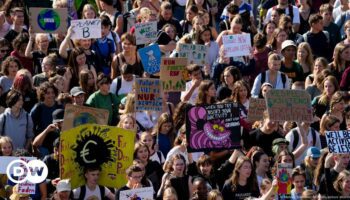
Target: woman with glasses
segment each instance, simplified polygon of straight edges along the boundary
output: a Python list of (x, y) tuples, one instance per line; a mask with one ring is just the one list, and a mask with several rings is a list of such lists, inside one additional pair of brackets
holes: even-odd
[(10, 44), (6, 39), (2, 38), (0, 38), (0, 65), (3, 61), (8, 55), (10, 51)]
[(56, 71), (55, 65), (57, 57), (53, 54), (51, 54), (43, 58), (41, 65), (41, 69), (42, 73), (38, 74), (33, 77), (33, 81), (34, 87), (38, 87), (44, 82), (48, 81), (48, 80)]

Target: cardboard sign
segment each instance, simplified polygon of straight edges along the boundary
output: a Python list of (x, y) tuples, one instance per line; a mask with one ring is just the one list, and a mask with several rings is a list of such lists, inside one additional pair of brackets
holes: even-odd
[(313, 116), (312, 108), (311, 104), (310, 95), (304, 90), (271, 90), (267, 92), (266, 99), (267, 108), (270, 120), (275, 121), (284, 121), (305, 122), (312, 122)]
[(234, 35), (223, 35), (222, 41), (223, 39), (224, 51), (225, 57), (233, 57), (250, 55), (251, 43), (250, 34), (238, 34)]
[(102, 169), (98, 184), (109, 187), (120, 188), (127, 183), (125, 170), (132, 164), (135, 138), (135, 133), (131, 131), (115, 127), (92, 124), (86, 124), (66, 131), (61, 134), (60, 141), (60, 148), (61, 152), (60, 163), (60, 179), (70, 179), (72, 188), (77, 188), (85, 183), (83, 171), (84, 167), (89, 166), (100, 166)]
[(130, 200), (134, 199), (149, 200), (153, 200), (153, 194), (154, 190), (153, 187), (144, 187), (146, 188), (141, 188), (129, 190), (125, 190), (120, 192), (119, 199), (122, 200)]
[(186, 79), (188, 75), (186, 68), (187, 62), (187, 58), (165, 58), (163, 57), (161, 61), (160, 75), (160, 79), (162, 82), (162, 87), (163, 91), (173, 92), (176, 91), (185, 91), (186, 87)]
[(30, 7), (29, 10), (29, 16), (30, 24), (32, 28), (35, 33), (65, 33), (67, 30), (68, 26), (67, 22), (68, 18), (68, 12), (67, 8), (61, 8), (57, 9), (49, 8), (42, 8)]
[(162, 100), (160, 80), (159, 79), (143, 78), (137, 78), (135, 84), (136, 82), (136, 93), (135, 110), (138, 111), (143, 111), (147, 110), (154, 111), (162, 111)]
[(326, 134), (327, 145), (331, 153), (337, 153), (339, 154), (350, 153), (350, 131), (344, 130), (340, 130), (342, 131), (327, 131)]
[(77, 126), (85, 124), (95, 124), (106, 125), (108, 124), (109, 112), (108, 110), (95, 108), (90, 107), (67, 104), (65, 107), (64, 119), (62, 129), (62, 131), (68, 130)]
[(150, 46), (142, 48), (138, 50), (145, 72), (152, 74), (158, 73), (160, 71), (161, 53), (160, 49), (158, 45), (159, 44), (155, 44)]
[(188, 64), (194, 64), (203, 65), (207, 64), (207, 58), (206, 58), (208, 54), (208, 46), (204, 45), (185, 44), (180, 44), (179, 46), (180, 48), (178, 57), (184, 57), (188, 58)]
[(157, 23), (156, 21), (152, 21), (152, 22), (141, 23), (137, 23), (136, 22), (135, 27), (136, 45), (147, 44), (149, 44), (156, 41), (157, 39)]
[(278, 186), (278, 195), (286, 195), (291, 194), (292, 184), (292, 173), (293, 165), (290, 163), (279, 163), (277, 168)]
[(265, 99), (254, 98), (250, 98), (249, 100), (249, 104), (248, 117), (248, 121), (253, 122), (257, 121), (261, 121), (263, 118), (263, 113), (266, 109), (266, 103)]
[(74, 33), (72, 34), (71, 39), (88, 39), (101, 38), (101, 19), (83, 19), (81, 20), (73, 20), (71, 21), (71, 25), (73, 28)]
[(240, 139), (241, 135), (240, 130), (239, 113), (239, 109), (237, 103), (227, 103), (223, 104), (216, 104), (205, 106), (196, 106), (190, 107), (186, 109), (186, 133), (188, 144), (188, 151), (192, 152), (208, 150), (220, 150), (227, 149), (240, 148)]

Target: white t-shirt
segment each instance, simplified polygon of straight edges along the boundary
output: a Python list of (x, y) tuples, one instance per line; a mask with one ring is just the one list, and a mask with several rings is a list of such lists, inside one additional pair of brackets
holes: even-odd
[[(188, 101), (189, 103), (194, 104), (195, 104), (196, 99), (198, 95), (198, 86), (193, 92), (189, 100)], [(185, 92), (183, 92), (181, 92), (181, 100), (183, 99), (186, 93), (184, 93), (187, 92), (191, 89), (192, 85), (192, 80), (188, 82), (187, 81), (186, 86)]]
[[(289, 131), (285, 137), (289, 142), (288, 150), (293, 151), (293, 147), (294, 137), (293, 130), (297, 130), (299, 135), (299, 139), (297, 145), (295, 150), (294, 148), (294, 152), (301, 144), (301, 137), (300, 132), (298, 127)], [(311, 130), (311, 128), (309, 128), (307, 139), (308, 139), (308, 146), (306, 149), (313, 146), (313, 138)], [(295, 159), (295, 164), (296, 166), (300, 165), (306, 156), (306, 152), (308, 151), (305, 151), (302, 155)], [(321, 145), (319, 137), (319, 133), (315, 130), (314, 129), (316, 136), (315, 148), (316, 147), (320, 149), (321, 149)]]
[[(97, 186), (96, 185), (95, 190), (90, 190), (85, 184), (86, 191), (85, 195), (84, 200), (96, 199), (100, 199), (101, 200), (101, 194), (99, 186)], [(78, 199), (80, 194), (81, 189), (80, 187), (73, 190), (73, 194), (75, 199)], [(105, 188), (105, 197), (111, 192), (107, 187), (103, 187)]]
[[(299, 11), (297, 7), (296, 6), (292, 6), (293, 8), (293, 18), (292, 20), (293, 24), (300, 24), (300, 20)], [(270, 20), (271, 20), (272, 11), (277, 8), (271, 7), (273, 8), (268, 9), (264, 24), (265, 24)], [(287, 8), (285, 10), (285, 14), (289, 16), (290, 16), (289, 13), (289, 6), (287, 6)]]
[(132, 91), (132, 87), (135, 81), (135, 75), (133, 75), (133, 80), (129, 82), (122, 78), (121, 77), (122, 82), (121, 83), (121, 87), (118, 92), (118, 94), (115, 93), (117, 88), (117, 82), (118, 82), (117, 78), (114, 79), (111, 84), (110, 88), (110, 92), (117, 95), (117, 96), (123, 94), (127, 94), (131, 92)]

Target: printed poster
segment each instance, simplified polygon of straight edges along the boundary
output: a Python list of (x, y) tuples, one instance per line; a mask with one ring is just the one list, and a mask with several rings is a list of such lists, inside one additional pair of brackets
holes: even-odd
[(204, 45), (186, 44), (180, 44), (179, 57), (184, 57), (188, 58), (188, 64), (195, 64), (202, 65), (202, 66), (207, 64), (207, 58), (206, 58), (208, 54), (208, 46)]
[(188, 76), (188, 73), (186, 69), (187, 62), (187, 58), (167, 58), (163, 57), (161, 61), (160, 75), (160, 79), (162, 82), (162, 90), (168, 92), (185, 91), (186, 87), (186, 80)]
[(68, 12), (67, 8), (61, 8), (57, 9), (49, 8), (42, 8), (30, 7), (29, 10), (29, 16), (30, 24), (32, 28), (35, 33), (64, 33), (67, 31), (68, 27)]
[(98, 184), (108, 187), (117, 188), (124, 186), (127, 182), (125, 171), (132, 163), (133, 157), (135, 137), (135, 133), (132, 131), (110, 126), (99, 125), (95, 124), (85, 124), (66, 131), (61, 134), (60, 143), (61, 156), (60, 159), (60, 179), (71, 179), (71, 184), (72, 188), (77, 188), (85, 183), (83, 172), (84, 166), (100, 166), (102, 169)]
[(161, 84), (159, 79), (143, 78), (137, 78), (136, 81), (136, 93), (135, 110), (138, 111), (143, 111), (147, 110), (154, 111), (162, 111), (162, 103)]
[(156, 41), (157, 39), (157, 22), (155, 21), (151, 21), (153, 22), (140, 23), (136, 23), (135, 25), (135, 29), (136, 45), (147, 44), (149, 44)]
[(251, 41), (250, 34), (236, 34), (234, 35), (223, 35), (223, 39), (222, 37), (224, 47), (224, 51), (225, 57), (230, 57), (245, 56), (250, 55), (251, 43)]
[(85, 106), (81, 106), (77, 105), (67, 104), (65, 107), (64, 119), (62, 129), (62, 131), (68, 130), (77, 126), (85, 124), (95, 124), (106, 125), (108, 124), (109, 112), (108, 110), (89, 107)]
[(282, 89), (276, 90), (274, 89), (267, 92), (266, 99), (266, 103), (269, 116), (269, 119), (273, 121), (282, 121), (305, 122), (312, 122), (313, 118), (313, 110), (311, 104), (311, 98), (307, 91), (303, 90), (280, 90)]
[(345, 154), (350, 153), (350, 131), (346, 130), (342, 130), (338, 131), (328, 131), (326, 132), (326, 136), (327, 146), (331, 154), (332, 153), (341, 154)]
[(199, 152), (209, 150), (219, 150), (228, 149), (241, 148), (240, 142), (241, 136), (240, 130), (239, 113), (239, 109), (237, 103), (227, 103), (223, 104), (214, 104), (206, 106), (196, 106), (190, 107), (186, 109), (186, 133), (188, 144), (188, 152)]
[(101, 38), (101, 19), (82, 19), (80, 20), (73, 20), (71, 21), (71, 25), (73, 28), (74, 33), (72, 34), (71, 39), (92, 39)]
[(149, 73), (150, 74), (155, 74), (159, 72), (160, 70), (161, 56), (161, 52), (159, 47), (158, 44), (154, 44), (140, 49), (138, 50), (145, 72)]

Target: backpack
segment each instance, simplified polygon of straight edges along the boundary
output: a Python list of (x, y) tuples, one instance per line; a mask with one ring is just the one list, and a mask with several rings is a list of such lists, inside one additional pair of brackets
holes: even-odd
[[(84, 200), (84, 198), (86, 194), (86, 186), (84, 185), (80, 187), (80, 191), (79, 198), (76, 200)], [(100, 190), (101, 200), (108, 200), (107, 196), (106, 198), (105, 195), (105, 187), (100, 185), (98, 185)]]
[(117, 83), (115, 93), (116, 96), (118, 96), (118, 93), (121, 88), (122, 80), (122, 79), (119, 75), (117, 78)]
[[(293, 129), (292, 132), (294, 138), (293, 143), (292, 150), (293, 152), (296, 148), (298, 144), (299, 140), (299, 135), (297, 130), (295, 129)], [(313, 142), (313, 146), (317, 145), (316, 144), (316, 134), (315, 130), (311, 127), (310, 126), (312, 135)]]
[[(311, 32), (309, 31), (308, 31), (302, 35), (304, 42), (308, 42), (308, 38), (307, 35)], [(330, 43), (330, 37), (328, 32), (326, 31), (322, 31), (326, 37), (327, 39), (327, 43)]]
[[(283, 88), (287, 87), (286, 86), (286, 84), (285, 86), (287, 78), (286, 75), (283, 73), (281, 73), (281, 77), (283, 85)], [(265, 84), (266, 76), (266, 71), (262, 73), (261, 74), (261, 86), (264, 82)]]

